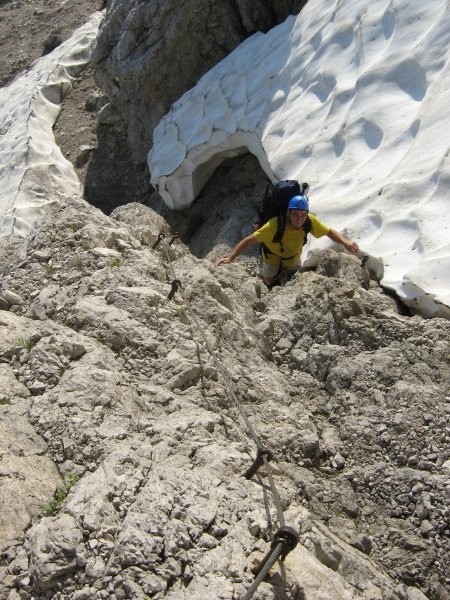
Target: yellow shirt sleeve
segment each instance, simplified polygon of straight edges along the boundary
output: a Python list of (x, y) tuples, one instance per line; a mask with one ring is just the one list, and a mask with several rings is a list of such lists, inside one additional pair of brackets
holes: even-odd
[(328, 234), (331, 228), (326, 224), (319, 220), (315, 215), (310, 213), (309, 217), (311, 221), (311, 233), (314, 237), (319, 238), (323, 236)]
[(258, 241), (267, 245), (267, 244), (271, 243), (274, 236), (276, 232), (277, 226), (277, 218), (275, 217), (271, 219), (261, 227), (254, 232), (253, 235)]

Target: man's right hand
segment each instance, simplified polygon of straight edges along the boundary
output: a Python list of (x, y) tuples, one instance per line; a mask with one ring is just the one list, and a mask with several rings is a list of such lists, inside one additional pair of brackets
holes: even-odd
[(232, 261), (232, 259), (228, 256), (222, 258), (218, 261), (217, 261), (216, 265), (219, 266), (226, 264), (230, 264)]
[(250, 235), (245, 238), (239, 242), (238, 242), (229, 255), (220, 259), (216, 264), (219, 266), (225, 264), (229, 264), (235, 260), (239, 256), (248, 248), (253, 245), (257, 243), (258, 240), (252, 235)]

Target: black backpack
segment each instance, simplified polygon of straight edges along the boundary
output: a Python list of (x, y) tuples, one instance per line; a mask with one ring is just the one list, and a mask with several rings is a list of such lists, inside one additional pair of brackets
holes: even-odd
[[(291, 198), (297, 195), (306, 195), (309, 185), (306, 183), (299, 184), (297, 180), (284, 180), (268, 184), (263, 200), (262, 209), (260, 213), (260, 223), (262, 225), (272, 218), (277, 216), (277, 229), (271, 242), (281, 243), (286, 225), (286, 214), (288, 205)], [(311, 229), (311, 222), (308, 216), (303, 226), (304, 234), (304, 245), (307, 240), (307, 236)], [(262, 244), (264, 253), (269, 252), (266, 246)]]

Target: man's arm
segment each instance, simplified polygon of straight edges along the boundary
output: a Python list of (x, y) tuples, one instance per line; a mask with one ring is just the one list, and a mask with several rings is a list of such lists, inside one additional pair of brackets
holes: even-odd
[(335, 230), (331, 228), (327, 235), (331, 240), (344, 246), (346, 250), (350, 252), (355, 253), (359, 250), (359, 245), (355, 242), (350, 240)]
[(243, 253), (247, 249), (259, 241), (251, 234), (242, 240), (234, 247), (232, 251), (228, 256), (224, 257), (217, 262), (218, 266), (231, 263), (238, 256)]

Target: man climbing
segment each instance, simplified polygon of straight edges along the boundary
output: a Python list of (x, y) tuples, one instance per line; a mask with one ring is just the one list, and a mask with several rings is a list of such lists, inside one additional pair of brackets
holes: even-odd
[[(229, 255), (219, 260), (217, 265), (228, 264), (250, 247), (257, 243), (261, 243), (263, 259), (262, 276), (264, 283), (270, 288), (276, 276), (283, 272), (294, 273), (300, 267), (300, 255), (309, 230), (314, 237), (319, 238), (325, 235), (335, 242), (343, 245), (346, 250), (353, 253), (357, 252), (359, 248), (356, 242), (352, 241), (322, 222), (314, 215), (309, 212), (309, 203), (307, 197), (303, 195), (297, 195), (290, 199), (287, 209), (284, 231), (279, 232), (279, 220), (281, 216), (272, 218), (260, 228), (239, 242), (234, 248)], [(276, 242), (277, 234), (281, 239)]]

